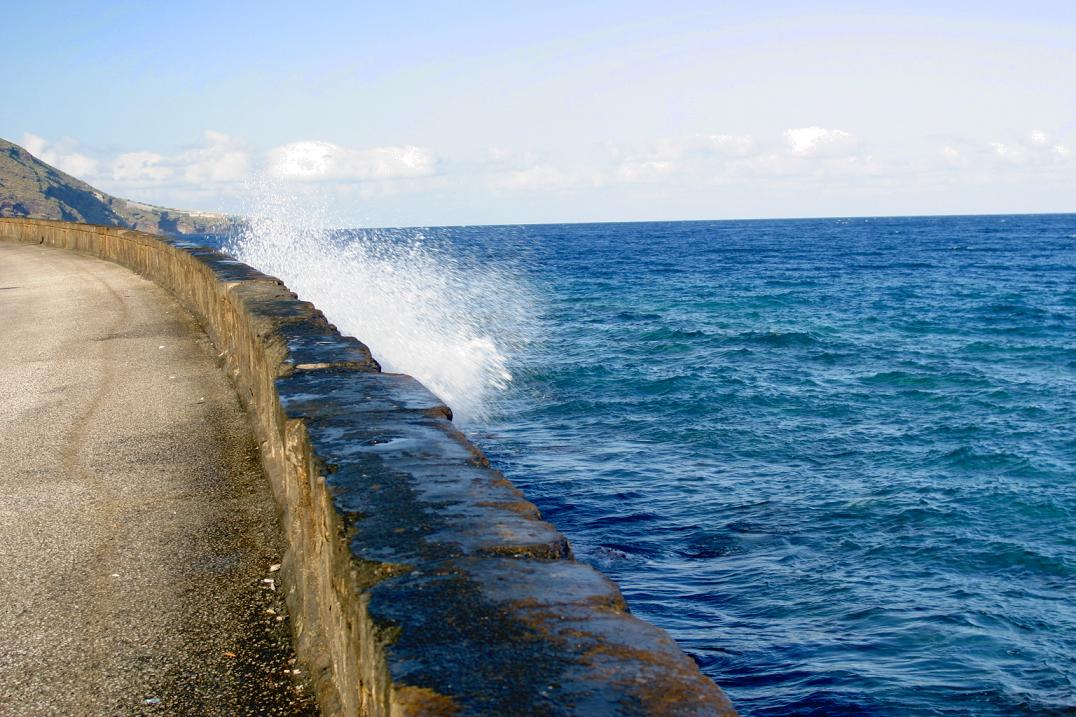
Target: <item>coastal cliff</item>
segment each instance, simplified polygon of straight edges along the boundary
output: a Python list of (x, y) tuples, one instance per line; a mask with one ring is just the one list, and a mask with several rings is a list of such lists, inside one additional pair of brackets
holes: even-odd
[(216, 213), (176, 210), (132, 201), (112, 196), (42, 161), (23, 148), (0, 138), (0, 217), (21, 217), (80, 222), (137, 230), (156, 235), (200, 235), (226, 232), (240, 222), (238, 218)]

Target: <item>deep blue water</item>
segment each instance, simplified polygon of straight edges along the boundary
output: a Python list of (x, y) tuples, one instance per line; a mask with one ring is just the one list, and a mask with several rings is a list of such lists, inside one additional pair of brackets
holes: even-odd
[(541, 297), (540, 340), (513, 366), (516, 378), (495, 419), (466, 428), (491, 458), (572, 542), (577, 555), (618, 580), (634, 613), (669, 630), (746, 715), (1076, 715), (1076, 215), (468, 227), (414, 230), (476, 261), (508, 266)]
[(727, 692), (744, 715), (1076, 715), (1076, 215), (523, 226), (430, 230), (466, 250), (518, 262), (545, 298), (541, 342), (517, 368), (517, 380), (497, 419), (471, 431), (493, 460), (571, 540), (578, 556), (618, 580), (635, 614), (666, 628)]

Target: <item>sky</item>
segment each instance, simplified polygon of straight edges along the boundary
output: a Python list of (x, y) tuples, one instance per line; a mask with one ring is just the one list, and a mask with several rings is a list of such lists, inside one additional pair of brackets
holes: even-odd
[(1076, 2), (632, 2), (320, 2), (80, 2), (5, 2), (0, 134), (48, 162), (115, 195), (178, 208), (247, 213), (268, 184), (323, 203), (330, 223), (349, 226), (404, 226), (557, 222), (1076, 211)]

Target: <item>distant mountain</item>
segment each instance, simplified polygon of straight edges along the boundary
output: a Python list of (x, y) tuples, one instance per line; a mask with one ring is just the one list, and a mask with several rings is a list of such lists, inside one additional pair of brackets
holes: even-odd
[(70, 221), (115, 226), (166, 235), (213, 234), (226, 232), (242, 220), (236, 217), (206, 212), (191, 212), (165, 208), (113, 197), (39, 160), (22, 147), (0, 138), (0, 217), (26, 217)]

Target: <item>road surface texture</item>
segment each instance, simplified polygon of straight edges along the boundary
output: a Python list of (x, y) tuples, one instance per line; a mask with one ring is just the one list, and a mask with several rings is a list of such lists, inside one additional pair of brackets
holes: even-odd
[(234, 391), (218, 367), (212, 346), (193, 318), (159, 287), (116, 265), (63, 250), (0, 241), (0, 715), (309, 715), (314, 708), (293, 661), (281, 591), (270, 589), (282, 548), (272, 495), (258, 464), (255, 440)]

